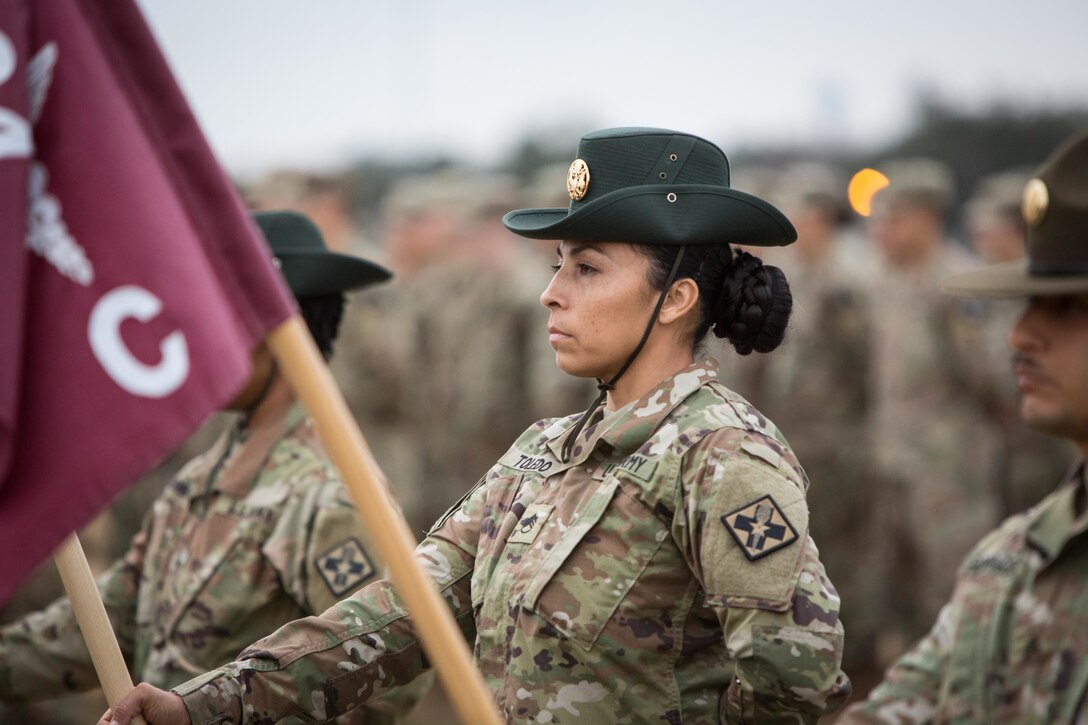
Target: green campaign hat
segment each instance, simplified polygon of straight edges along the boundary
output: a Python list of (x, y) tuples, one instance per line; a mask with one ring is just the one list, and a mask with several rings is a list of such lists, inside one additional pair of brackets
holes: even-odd
[(942, 284), (946, 291), (957, 295), (1007, 297), (1068, 294), (1088, 292), (1088, 133), (1083, 133), (1069, 140), (1053, 153), (1024, 188), (1021, 210), (1027, 229), (1025, 259), (997, 264), (951, 276)]
[(568, 208), (518, 209), (504, 215), (503, 224), (512, 232), (528, 238), (594, 242), (616, 241), (643, 244), (717, 244), (728, 243), (763, 246), (784, 246), (796, 240), (796, 231), (787, 218), (768, 201), (729, 187), (729, 163), (724, 153), (715, 145), (697, 136), (665, 129), (630, 127), (599, 130), (582, 137), (567, 176)]
[(254, 212), (253, 217), (273, 252), (275, 262), (280, 269), (295, 297), (299, 298), (351, 291), (388, 280), (393, 275), (382, 266), (361, 258), (331, 251), (326, 246), (319, 229), (307, 216), (294, 211), (278, 210)]

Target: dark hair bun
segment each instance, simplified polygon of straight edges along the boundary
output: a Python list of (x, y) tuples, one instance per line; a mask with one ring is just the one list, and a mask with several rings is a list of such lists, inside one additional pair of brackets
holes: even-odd
[(792, 296), (784, 273), (777, 267), (764, 265), (759, 258), (738, 249), (723, 278), (720, 292), (712, 313), (712, 330), (716, 337), (728, 339), (739, 354), (746, 355), (753, 351), (770, 353), (783, 341), (792, 306)]

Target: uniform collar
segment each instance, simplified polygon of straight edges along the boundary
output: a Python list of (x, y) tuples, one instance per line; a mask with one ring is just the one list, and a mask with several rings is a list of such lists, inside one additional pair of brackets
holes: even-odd
[[(684, 400), (702, 386), (717, 379), (718, 365), (716, 360), (710, 358), (693, 363), (683, 370), (667, 378), (648, 395), (612, 412), (607, 412), (603, 408), (596, 412), (581, 432), (573, 450), (570, 465), (577, 465), (586, 459), (599, 441), (611, 445), (620, 456), (633, 453), (648, 440), (667, 416)], [(562, 448), (574, 420), (550, 441), (547, 447), (557, 459), (561, 459)]]
[(210, 489), (219, 491), (236, 498), (241, 498), (249, 492), (258, 473), (264, 466), (272, 450), (281, 439), (296, 428), (307, 417), (300, 403), (290, 400), (285, 403), (280, 414), (267, 416), (260, 425), (249, 428), (244, 427), (244, 421), (239, 421), (228, 434), (236, 444), (223, 453), (228, 456), (218, 473), (210, 484)]
[(1044, 553), (1048, 561), (1055, 559), (1070, 539), (1083, 533), (1088, 529), (1088, 507), (1085, 502), (1088, 498), (1085, 476), (1085, 466), (1082, 460), (1064, 484), (1050, 497), (1039, 505), (1029, 514), (1030, 520), (1027, 532), (1027, 536), (1032, 545)]

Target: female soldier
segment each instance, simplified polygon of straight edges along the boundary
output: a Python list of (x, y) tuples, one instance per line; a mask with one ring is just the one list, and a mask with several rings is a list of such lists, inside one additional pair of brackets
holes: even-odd
[[(814, 722), (850, 691), (840, 667), (843, 637), (837, 596), (807, 535), (806, 476), (775, 426), (718, 381), (714, 360), (695, 361), (708, 330), (728, 339), (741, 354), (775, 349), (783, 337), (792, 301), (783, 274), (728, 244), (783, 245), (795, 240), (793, 225), (768, 203), (728, 187), (728, 161), (718, 147), (693, 135), (655, 129), (602, 130), (583, 137), (568, 177), (570, 208), (518, 210), (503, 217), (508, 228), (527, 237), (561, 240), (554, 277), (540, 299), (550, 311), (549, 334), (559, 367), (571, 375), (599, 378), (601, 394), (584, 414), (538, 423), (526, 431), (468, 495), (437, 522), (417, 550), (474, 648), (474, 657), (507, 721), (542, 723)], [(428, 667), (407, 615), (389, 582), (366, 587), (321, 615), (287, 625), (242, 653), (237, 661), (164, 694), (142, 685), (119, 706), (119, 723), (140, 706), (152, 723), (273, 722), (290, 713), (323, 721), (416, 677)]]

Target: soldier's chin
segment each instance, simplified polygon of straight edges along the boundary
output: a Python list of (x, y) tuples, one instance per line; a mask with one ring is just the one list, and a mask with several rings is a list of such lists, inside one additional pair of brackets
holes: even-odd
[(571, 355), (558, 352), (556, 354), (556, 365), (564, 373), (573, 377), (582, 378), (595, 378), (599, 376), (599, 371), (594, 367), (589, 366)]
[(1077, 439), (1076, 435), (1084, 433), (1082, 425), (1077, 425), (1065, 415), (1058, 411), (1048, 410), (1043, 406), (1032, 402), (1025, 397), (1021, 403), (1021, 418), (1026, 425), (1038, 431), (1052, 436)]

